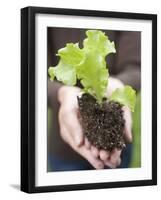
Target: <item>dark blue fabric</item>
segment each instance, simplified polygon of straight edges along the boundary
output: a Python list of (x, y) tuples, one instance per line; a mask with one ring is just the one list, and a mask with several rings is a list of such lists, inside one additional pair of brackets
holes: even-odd
[(122, 160), (120, 165), (119, 168), (128, 168), (130, 164), (132, 155), (132, 144), (128, 144), (125, 149), (123, 149), (121, 157), (121, 161)]
[(94, 168), (88, 163), (88, 162), (84, 160), (85, 161), (74, 161), (76, 162), (72, 161), (73, 162), (66, 160), (62, 160), (64, 159), (59, 158), (56, 156), (51, 156), (53, 157), (49, 157), (50, 167), (50, 171), (67, 171), (82, 170), (90, 170)]
[[(83, 170), (89, 170), (94, 169), (86, 160), (80, 161), (71, 161), (62, 159), (59, 157), (54, 155), (54, 156), (49, 155), (48, 160), (50, 168), (48, 171), (66, 171)], [(123, 149), (121, 156), (121, 161), (122, 159), (120, 166), (116, 167), (119, 168), (128, 168), (131, 160), (132, 146), (131, 144), (128, 144), (125, 149)], [(109, 168), (107, 167), (106, 167), (107, 169)]]

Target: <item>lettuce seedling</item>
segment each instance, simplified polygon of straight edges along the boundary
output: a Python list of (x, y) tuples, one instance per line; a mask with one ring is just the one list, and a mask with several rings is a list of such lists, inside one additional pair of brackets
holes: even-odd
[[(104, 32), (97, 30), (87, 30), (86, 33), (87, 38), (84, 39), (83, 44), (83, 48), (80, 48), (78, 43), (67, 43), (65, 47), (58, 50), (57, 56), (60, 57), (58, 65), (54, 67), (52, 65), (49, 69), (48, 72), (50, 76), (50, 80), (54, 80), (55, 78), (59, 81), (64, 83), (66, 85), (72, 86), (76, 85), (77, 80), (80, 80), (81, 84), (82, 84), (84, 93), (92, 95), (97, 101), (100, 105), (102, 103), (104, 98), (107, 97), (108, 80), (109, 76), (108, 69), (105, 58), (112, 53), (116, 53), (115, 44), (109, 40), (108, 36)], [(134, 112), (135, 102), (136, 96), (135, 91), (132, 87), (128, 86), (124, 86), (126, 87), (120, 89), (116, 89), (111, 96), (109, 100), (114, 101), (127, 106)]]

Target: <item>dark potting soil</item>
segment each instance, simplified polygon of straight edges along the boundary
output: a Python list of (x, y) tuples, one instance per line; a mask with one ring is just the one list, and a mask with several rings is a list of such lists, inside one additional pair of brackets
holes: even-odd
[(124, 122), (123, 115), (122, 106), (118, 103), (111, 101), (107, 101), (105, 98), (101, 105), (96, 102), (95, 98), (88, 94), (84, 94), (80, 97), (78, 97), (78, 101), (80, 113), (80, 119), (85, 136), (87, 137), (91, 144), (95, 146), (99, 149), (103, 149), (108, 151), (112, 151), (115, 148), (122, 149), (125, 145), (124, 137), (123, 136), (124, 126), (125, 120)]

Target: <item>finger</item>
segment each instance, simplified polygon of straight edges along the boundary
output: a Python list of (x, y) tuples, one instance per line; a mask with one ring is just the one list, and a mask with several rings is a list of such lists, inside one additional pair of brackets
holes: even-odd
[(64, 122), (63, 119), (63, 117), (61, 115), (61, 111), (60, 109), (59, 115), (60, 131), (61, 136), (65, 142), (66, 142), (70, 145), (72, 149), (78, 153), (83, 157), (96, 169), (102, 169), (104, 168), (104, 164), (100, 159), (96, 158), (92, 155), (91, 150), (88, 149), (84, 146), (86, 145), (79, 146), (78, 147), (73, 139), (72, 134), (69, 133), (69, 129), (67, 129), (67, 127)]
[(117, 162), (117, 163), (114, 164), (112, 163), (108, 160), (105, 161), (104, 164), (109, 167), (113, 169), (117, 167), (121, 164), (121, 159), (119, 158)]
[(124, 106), (122, 109), (123, 111), (123, 117), (125, 121), (125, 125), (124, 132), (126, 141), (130, 143), (132, 142), (132, 134), (131, 130), (132, 126), (132, 118), (131, 113), (128, 107)]
[(104, 167), (104, 163), (98, 158), (94, 157), (91, 153), (91, 151), (86, 149), (85, 146), (80, 146), (82, 147), (77, 147), (81, 150), (79, 151), (82, 156), (87, 160), (88, 160), (89, 163), (96, 169), (103, 169)]
[(114, 168), (116, 167), (108, 160), (106, 160), (105, 162), (104, 160), (104, 165), (109, 167), (113, 169)]
[(84, 139), (83, 134), (82, 128), (80, 123), (77, 117), (77, 113), (76, 112), (78, 111), (74, 110), (68, 114), (69, 115), (65, 117), (67, 118), (63, 118), (64, 123), (68, 131), (72, 136), (72, 137), (75, 142), (77, 146), (81, 146), (79, 145), (83, 144)]
[(104, 164), (101, 160), (97, 158), (92, 155), (90, 150), (86, 149), (85, 145), (83, 145), (80, 147), (76, 146), (75, 142), (74, 142), (72, 137), (71, 136), (68, 132), (68, 130), (64, 127), (66, 126), (62, 126), (61, 129), (61, 134), (63, 137), (64, 141), (68, 143), (72, 148), (72, 149), (78, 153), (83, 157), (96, 169), (102, 169), (104, 168)]
[(125, 135), (125, 139), (127, 143), (131, 143), (133, 139), (131, 129), (127, 128), (127, 126), (125, 126), (124, 131)]
[(121, 158), (119, 158), (117, 162), (117, 166), (120, 166), (121, 162)]
[(61, 116), (61, 109), (60, 109), (58, 117), (59, 123), (60, 135), (65, 142), (69, 141), (68, 140), (67, 138), (68, 134), (66, 132), (66, 128), (64, 127), (63, 118)]
[(87, 159), (92, 166), (96, 169), (103, 169), (104, 167), (104, 163), (97, 158), (93, 157), (90, 155), (89, 156)]
[(108, 159), (110, 155), (110, 153), (109, 152), (104, 150), (100, 150), (100, 154), (99, 152), (100, 156), (100, 159), (104, 161)]
[(105, 165), (113, 169), (120, 165), (121, 163), (121, 159), (119, 157), (116, 163), (110, 163), (112, 162), (108, 159), (104, 161), (104, 165)]
[(94, 157), (98, 157), (99, 155), (99, 151), (96, 147), (92, 145), (91, 148), (91, 152)]
[(62, 116), (63, 112), (64, 111), (60, 109), (58, 118), (59, 120), (60, 134), (63, 140), (71, 146), (73, 146), (75, 142), (74, 142), (71, 134), (68, 130), (66, 125), (65, 124)]
[(91, 145), (87, 138), (85, 136), (85, 145), (87, 149), (90, 149), (91, 147)]
[(111, 153), (110, 158), (111, 159), (109, 159), (112, 164), (112, 165), (116, 166), (120, 157), (121, 153), (121, 150), (119, 150), (115, 148)]
[(73, 139), (69, 133), (68, 132), (68, 131), (64, 125), (62, 124), (60, 127), (60, 134), (62, 139), (67, 143), (71, 145), (72, 142), (73, 144)]

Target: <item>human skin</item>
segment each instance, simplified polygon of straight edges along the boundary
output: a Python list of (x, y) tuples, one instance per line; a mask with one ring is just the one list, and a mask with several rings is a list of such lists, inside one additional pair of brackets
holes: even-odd
[[(59, 117), (60, 133), (61, 137), (67, 144), (71, 146), (71, 148), (83, 157), (96, 169), (102, 169), (106, 166), (110, 167), (111, 168), (116, 168), (121, 162), (121, 150), (115, 148), (112, 152), (108, 152), (102, 149), (98, 149), (90, 143), (83, 133), (82, 128), (79, 121), (79, 109), (78, 105), (77, 98), (80, 94), (80, 88), (71, 86), (63, 86), (59, 89), (58, 94), (58, 101), (60, 102)], [(132, 140), (132, 135), (131, 131), (132, 123), (131, 113), (129, 109), (125, 106), (121, 109), (123, 109), (123, 113), (125, 121), (125, 126), (124, 130), (125, 138), (127, 142), (131, 142)], [(107, 91), (107, 96), (110, 96), (115, 89), (123, 87), (124, 85), (121, 81), (115, 78), (109, 78), (108, 90)]]

